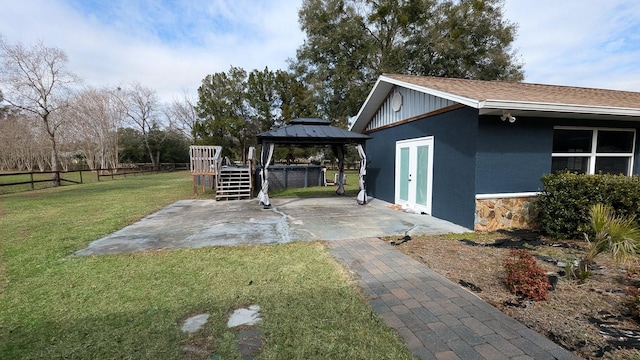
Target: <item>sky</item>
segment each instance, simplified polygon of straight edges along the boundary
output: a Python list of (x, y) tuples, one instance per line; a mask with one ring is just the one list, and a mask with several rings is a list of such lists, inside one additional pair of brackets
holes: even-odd
[[(287, 69), (287, 59), (295, 58), (296, 51), (305, 38), (299, 27), (297, 13), (303, 0), (9, 0), (0, 0), (0, 34), (10, 43), (34, 44), (38, 41), (65, 51), (69, 58), (69, 68), (84, 79), (84, 85), (114, 88), (136, 82), (156, 90), (162, 101), (182, 100), (186, 94), (195, 100), (198, 86), (206, 75), (226, 71), (233, 65), (249, 71), (256, 69)], [(512, 45), (524, 64), (525, 82), (640, 91), (640, 0), (600, 0), (586, 2), (582, 0), (504, 0), (504, 18), (518, 25), (518, 36)]]

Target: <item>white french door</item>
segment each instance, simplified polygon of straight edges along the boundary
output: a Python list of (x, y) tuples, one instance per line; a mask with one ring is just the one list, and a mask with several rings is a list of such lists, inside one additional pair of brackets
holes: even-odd
[(432, 200), (433, 160), (433, 149), (434, 145), (433, 136), (400, 141), (396, 142), (395, 194), (395, 203), (426, 214), (431, 214)]

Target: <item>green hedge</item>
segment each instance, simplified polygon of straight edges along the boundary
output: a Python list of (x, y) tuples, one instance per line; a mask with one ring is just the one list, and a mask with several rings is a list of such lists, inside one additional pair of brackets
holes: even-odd
[(589, 175), (560, 172), (543, 176), (541, 180), (543, 184), (543, 191), (537, 198), (536, 203), (540, 212), (539, 219), (540, 229), (545, 233), (556, 238), (581, 237), (589, 222), (589, 207), (596, 203), (600, 203), (612, 206), (618, 215), (634, 215), (640, 218), (640, 177), (636, 176), (611, 175), (607, 174)]

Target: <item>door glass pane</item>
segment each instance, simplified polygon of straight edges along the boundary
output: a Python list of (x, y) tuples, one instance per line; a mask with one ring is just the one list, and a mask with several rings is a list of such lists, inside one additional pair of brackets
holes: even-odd
[(617, 175), (621, 174), (628, 175), (629, 157), (596, 157), (595, 172), (598, 173), (604, 173)]
[(593, 134), (593, 130), (574, 130), (554, 129), (553, 142), (553, 153), (587, 153), (591, 152), (592, 138)]
[(400, 173), (399, 196), (401, 200), (408, 201), (409, 179), (409, 148), (400, 148)]
[(417, 163), (416, 184), (416, 204), (426, 206), (427, 204), (428, 171), (429, 167), (429, 145), (423, 146), (417, 146)]
[(589, 157), (558, 157), (554, 156), (552, 159), (552, 165), (551, 172), (561, 171), (568, 170), (573, 172), (582, 173), (587, 173), (589, 164)]
[(633, 148), (633, 143), (634, 133), (631, 131), (607, 131), (599, 130), (598, 133), (597, 148), (597, 152), (602, 153), (631, 153)]

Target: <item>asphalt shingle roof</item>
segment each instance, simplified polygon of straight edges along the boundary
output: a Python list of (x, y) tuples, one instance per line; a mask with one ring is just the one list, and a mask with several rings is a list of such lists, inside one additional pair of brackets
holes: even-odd
[(591, 88), (550, 85), (503, 81), (490, 81), (420, 76), (389, 74), (383, 76), (396, 80), (460, 96), (479, 101), (490, 100), (543, 103), (550, 104), (564, 104), (584, 106), (595, 106), (640, 109), (640, 92), (623, 91)]

